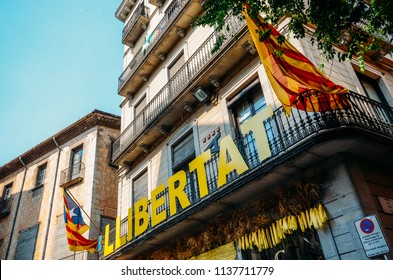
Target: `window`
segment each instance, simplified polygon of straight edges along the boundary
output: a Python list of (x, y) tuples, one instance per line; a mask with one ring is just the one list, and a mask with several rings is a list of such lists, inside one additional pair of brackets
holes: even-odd
[(134, 115), (135, 117), (141, 113), (145, 107), (146, 105), (146, 96), (143, 96), (139, 102), (135, 105), (134, 110)]
[[(382, 104), (386, 106), (388, 104), (382, 91), (378, 84), (378, 80), (376, 80), (359, 73), (357, 73), (360, 82), (365, 92), (367, 97)], [(388, 110), (384, 110), (382, 106), (375, 104), (368, 103), (362, 107), (366, 110), (370, 117), (374, 117), (383, 121), (391, 122), (393, 121), (393, 117)]]
[[(256, 80), (247, 86), (227, 104), (232, 114), (233, 124), (237, 135), (241, 135), (241, 126), (258, 113), (264, 108), (266, 107), (266, 103), (259, 80)], [(255, 139), (253, 133), (249, 133), (244, 135), (242, 146), (242, 153), (250, 168), (258, 164), (259, 164), (259, 157), (257, 151)], [(273, 138), (273, 132), (270, 123), (265, 123), (265, 128), (269, 141), (271, 142)]]
[[(197, 180), (195, 172), (190, 173), (188, 164), (194, 159), (196, 155), (195, 150), (195, 146), (194, 142), (193, 131), (191, 130), (186, 135), (173, 145), (171, 150), (172, 154), (172, 168), (173, 174), (181, 170), (185, 171), (187, 174), (187, 180), (185, 188), (185, 191), (192, 204), (197, 200)], [(180, 205), (178, 205), (178, 211), (180, 211)]]
[(144, 121), (145, 117), (144, 110), (146, 106), (146, 96), (143, 96), (134, 107), (134, 118), (136, 123), (136, 127), (141, 127), (144, 125)]
[(174, 173), (180, 170), (188, 170), (188, 164), (191, 160), (195, 158), (195, 149), (193, 135), (191, 130), (187, 135), (178, 142), (172, 146), (172, 168)]
[[(105, 233), (105, 229), (108, 224), (109, 224), (110, 228), (111, 229), (115, 228), (116, 223), (116, 219), (109, 217), (101, 216), (100, 225), (100, 229), (102, 233)], [(109, 242), (111, 243), (115, 242), (115, 232), (112, 230), (109, 235)]]
[[(133, 205), (140, 200), (145, 197), (148, 198), (148, 174), (147, 170), (145, 170), (134, 179), (132, 181), (132, 205)], [(142, 225), (144, 221), (142, 219), (140, 220), (139, 221), (139, 225)], [(142, 207), (141, 205), (140, 208)]]
[(132, 180), (132, 199), (133, 203), (131, 204), (135, 204), (138, 201), (144, 197), (148, 197), (148, 173), (146, 169), (145, 171)]
[(72, 150), (71, 161), (71, 165), (70, 180), (80, 177), (80, 173), (82, 168), (82, 163), (83, 147), (79, 147), (77, 148)]
[(386, 100), (376, 80), (373, 79), (364, 75), (357, 73), (360, 82), (366, 94), (369, 98), (384, 104), (387, 104)]
[(168, 68), (168, 72), (169, 78), (170, 79), (177, 73), (184, 64), (185, 62), (184, 53), (182, 52), (171, 64)]
[(241, 250), (240, 259), (247, 260), (320, 260), (324, 259), (324, 257), (318, 236), (317, 232), (314, 230), (308, 229), (304, 232), (299, 232), (298, 234), (288, 235), (290, 236), (284, 240), (286, 241), (279, 244), (272, 248), (264, 250), (261, 253), (257, 248), (253, 249)]
[(25, 230), (20, 231), (20, 232), (14, 258), (16, 260), (32, 260), (34, 257), (35, 248), (36, 244), (36, 240), (38, 232), (38, 229), (39, 225), (36, 225), (32, 227)]
[(44, 164), (38, 167), (37, 175), (36, 179), (35, 188), (42, 187), (44, 184), (45, 177), (47, 166), (48, 165)]
[(11, 194), (11, 190), (13, 183), (11, 183), (7, 184), (4, 188), (3, 193), (3, 200), (6, 200), (10, 198)]
[(244, 89), (234, 98), (229, 102), (229, 106), (233, 113), (238, 131), (240, 131), (240, 126), (266, 106), (266, 103), (259, 80), (256, 80)]

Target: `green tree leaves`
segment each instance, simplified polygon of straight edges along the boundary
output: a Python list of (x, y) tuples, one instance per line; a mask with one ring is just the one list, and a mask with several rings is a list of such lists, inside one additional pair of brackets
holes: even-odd
[[(261, 14), (268, 23), (276, 24), (285, 17), (290, 17), (288, 29), (295, 38), (304, 38), (306, 33), (306, 26), (311, 25), (314, 29), (310, 41), (329, 59), (336, 57), (340, 60), (349, 59), (356, 55), (362, 63), (367, 50), (381, 49), (381, 42), (386, 41), (393, 37), (393, 0), (387, 0), (304, 0), (248, 0), (249, 12), (251, 18)], [(205, 13), (192, 21), (194, 25), (204, 25), (214, 26), (219, 30), (227, 28), (225, 18), (230, 14), (242, 18), (242, 6), (245, 1), (231, 0), (205, 0), (202, 5)], [(260, 34), (260, 39), (265, 38), (266, 34)]]

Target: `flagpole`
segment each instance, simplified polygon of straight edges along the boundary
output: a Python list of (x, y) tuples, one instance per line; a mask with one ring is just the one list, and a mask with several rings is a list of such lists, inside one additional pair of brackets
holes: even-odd
[(79, 207), (85, 214), (96, 229), (99, 233), (100, 235), (104, 235), (103, 234), (100, 229), (96, 226), (94, 222), (85, 211), (83, 208), (73, 195), (68, 190), (64, 188), (64, 189), (72, 198)]

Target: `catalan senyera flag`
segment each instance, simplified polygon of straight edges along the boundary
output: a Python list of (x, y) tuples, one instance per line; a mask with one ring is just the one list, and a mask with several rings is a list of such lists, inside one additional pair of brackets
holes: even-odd
[(99, 239), (89, 240), (82, 236), (89, 228), (84, 221), (82, 215), (81, 210), (77, 203), (73, 200), (65, 189), (63, 189), (64, 209), (64, 219), (66, 227), (66, 231), (68, 243), (69, 250), (74, 252), (86, 250), (93, 254), (99, 244)]
[[(301, 110), (319, 112), (340, 109), (346, 109), (350, 107), (346, 94), (349, 90), (331, 81), (308, 59), (302, 54), (286, 39), (280, 44), (277, 39), (281, 34), (272, 26), (264, 21), (262, 17), (255, 18), (251, 18), (248, 13), (248, 7), (246, 3), (243, 7), (243, 13), (250, 33), (259, 55), (260, 59), (263, 64), (272, 87), (288, 116), (293, 106)], [(260, 42), (258, 33), (266, 31), (271, 30), (269, 36), (261, 42)], [(276, 52), (282, 53), (278, 56)]]

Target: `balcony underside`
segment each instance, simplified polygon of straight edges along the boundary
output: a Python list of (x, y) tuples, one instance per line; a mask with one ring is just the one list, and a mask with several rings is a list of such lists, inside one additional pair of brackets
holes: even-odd
[(180, 116), (188, 117), (190, 114), (185, 110), (183, 105), (188, 102), (194, 105), (194, 111), (199, 109), (202, 104), (196, 101), (191, 92), (200, 86), (212, 90), (214, 90), (209, 80), (210, 76), (217, 76), (222, 82), (229, 78), (235, 73), (239, 71), (255, 58), (257, 54), (251, 54), (244, 49), (243, 45), (248, 42), (251, 38), (245, 26), (239, 33), (236, 41), (231, 41), (226, 45), (220, 51), (194, 78), (189, 80), (187, 86), (179, 93), (175, 99), (158, 117), (151, 121), (142, 134), (127, 148), (121, 154), (115, 161), (119, 166), (126, 162), (137, 163), (139, 158), (144, 158), (144, 153), (139, 145), (143, 144), (147, 144), (152, 148), (160, 144), (165, 138), (160, 132), (159, 127), (162, 125), (171, 128), (172, 131), (182, 124)]
[(143, 32), (147, 29), (147, 26), (149, 22), (149, 18), (143, 15), (140, 15), (132, 28), (128, 31), (126, 36), (123, 37), (122, 43), (131, 47), (134, 47), (135, 43), (139, 38)]
[(312, 167), (322, 166), (331, 158), (340, 154), (349, 155), (386, 166), (393, 166), (393, 139), (370, 132), (361, 128), (342, 127), (334, 129), (328, 129), (307, 138), (285, 151), (273, 157), (269, 161), (254, 168), (247, 173), (188, 208), (181, 213), (169, 219), (159, 226), (150, 230), (138, 239), (126, 245), (107, 258), (114, 259), (130, 259), (158, 248), (178, 238), (198, 232), (202, 229), (217, 216), (229, 214), (237, 208), (243, 208), (255, 197), (269, 197), (269, 192), (274, 191), (275, 187), (286, 183), (290, 183), (306, 170)]
[(190, 27), (191, 20), (196, 16), (202, 12), (201, 6), (198, 2), (190, 1), (183, 8), (184, 10), (177, 15), (170, 27), (166, 31), (159, 35), (160, 37), (155, 45), (151, 50), (147, 50), (147, 54), (146, 57), (142, 58), (142, 61), (135, 71), (119, 89), (119, 95), (126, 96), (130, 93), (136, 93), (145, 82), (141, 77), (145, 76), (149, 77), (157, 68), (162, 62), (158, 55), (160, 53), (166, 54), (170, 52), (175, 44), (179, 41), (179, 29), (182, 30), (187, 31)]

